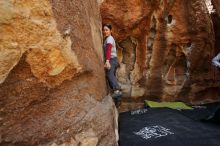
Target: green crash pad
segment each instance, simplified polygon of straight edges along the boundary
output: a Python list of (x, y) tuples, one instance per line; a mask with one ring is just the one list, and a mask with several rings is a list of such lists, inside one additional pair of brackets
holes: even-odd
[(181, 102), (158, 102), (147, 100), (145, 100), (145, 105), (150, 107), (155, 108), (166, 107), (174, 109), (194, 109), (191, 107), (186, 105), (185, 103)]

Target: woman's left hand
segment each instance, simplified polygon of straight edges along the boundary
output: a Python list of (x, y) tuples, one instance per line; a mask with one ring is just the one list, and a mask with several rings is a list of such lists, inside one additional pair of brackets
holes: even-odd
[(107, 60), (104, 66), (105, 68), (109, 70), (111, 67), (111, 65), (109, 61)]

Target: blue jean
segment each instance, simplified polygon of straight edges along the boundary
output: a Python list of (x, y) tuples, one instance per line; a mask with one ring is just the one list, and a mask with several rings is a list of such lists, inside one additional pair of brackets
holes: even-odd
[(108, 69), (106, 73), (107, 77), (109, 83), (111, 88), (115, 91), (115, 90), (119, 90), (120, 89), (120, 85), (119, 87), (117, 79), (115, 75), (118, 64), (117, 58), (115, 57), (110, 59), (111, 68), (109, 70)]

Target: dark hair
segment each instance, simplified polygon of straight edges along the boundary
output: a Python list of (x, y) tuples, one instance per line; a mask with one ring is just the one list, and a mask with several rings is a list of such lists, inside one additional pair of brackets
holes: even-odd
[(112, 25), (110, 24), (104, 24), (103, 27), (104, 29), (105, 26), (111, 30), (112, 30)]

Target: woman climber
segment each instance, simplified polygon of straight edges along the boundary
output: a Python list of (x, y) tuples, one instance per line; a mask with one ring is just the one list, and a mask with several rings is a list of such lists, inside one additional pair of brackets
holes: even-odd
[(119, 98), (122, 94), (120, 90), (120, 87), (118, 83), (117, 79), (115, 75), (116, 70), (118, 65), (117, 56), (116, 44), (114, 39), (111, 34), (112, 34), (112, 26), (110, 24), (107, 24), (103, 25), (103, 27), (104, 42), (103, 46), (104, 48), (105, 64), (104, 66), (106, 70), (107, 79), (113, 91), (112, 97), (115, 98)]

